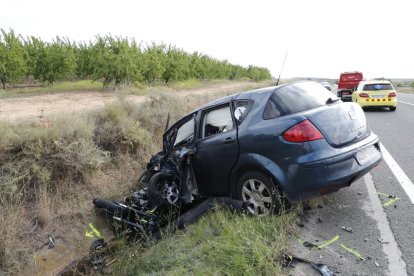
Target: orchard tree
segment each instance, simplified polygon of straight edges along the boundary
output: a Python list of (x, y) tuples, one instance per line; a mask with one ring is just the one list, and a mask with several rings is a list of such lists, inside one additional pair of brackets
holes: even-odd
[(108, 86), (110, 83), (114, 82), (116, 86), (123, 84), (129, 84), (135, 81), (142, 81), (143, 62), (143, 54), (138, 44), (133, 39), (130, 43), (129, 39), (117, 37), (118, 38), (113, 38), (109, 35), (105, 37), (97, 37), (97, 41), (92, 48), (91, 54), (92, 58), (91, 61), (94, 80), (104, 79), (104, 86)]
[(1, 33), (0, 36), (0, 81), (2, 84), (2, 88), (5, 89), (6, 87), (6, 83), (14, 83), (18, 82), (21, 78), (25, 76), (27, 70), (26, 59), (26, 52), (24, 47), (20, 38), (14, 34), (13, 30), (10, 30), (9, 33), (0, 28)]
[(144, 52), (144, 63), (143, 74), (144, 78), (149, 85), (154, 84), (155, 80), (162, 78), (166, 68), (166, 63), (167, 59), (165, 51), (165, 44), (157, 45), (153, 43), (149, 46), (147, 46)]
[(167, 50), (165, 64), (165, 69), (162, 77), (166, 84), (168, 84), (170, 80), (176, 81), (180, 81), (189, 79), (190, 77), (189, 67), (190, 59), (188, 54), (182, 50), (170, 45)]
[(76, 62), (75, 45), (67, 39), (62, 39), (58, 37), (51, 43), (44, 43), (40, 40), (35, 42), (37, 49), (36, 61), (33, 74), (35, 79), (39, 80), (44, 84), (54, 84), (58, 80), (68, 80), (73, 78), (76, 74), (77, 63)]

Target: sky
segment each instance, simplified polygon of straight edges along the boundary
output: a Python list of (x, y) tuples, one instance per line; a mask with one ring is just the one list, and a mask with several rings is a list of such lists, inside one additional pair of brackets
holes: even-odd
[(189, 52), (197, 51), (215, 58), (244, 66), (253, 65), (268, 68), (274, 77), (279, 77), (285, 55), (286, 59), (281, 78), (309, 77), (338, 78), (342, 71), (362, 71), (365, 77), (414, 78), (414, 39), (413, 35), (414, 19), (411, 0), (374, 1), (368, 0), (256, 0), (252, 1), (234, 0), (120, 0), (116, 1), (100, 0), (1, 0), (0, 9), (0, 28), (6, 30), (13, 29), (15, 33), (25, 36), (36, 36), (50, 42), (56, 35), (78, 41), (93, 41), (96, 35), (111, 35), (133, 38), (138, 42), (149, 43), (154, 42), (171, 44)]

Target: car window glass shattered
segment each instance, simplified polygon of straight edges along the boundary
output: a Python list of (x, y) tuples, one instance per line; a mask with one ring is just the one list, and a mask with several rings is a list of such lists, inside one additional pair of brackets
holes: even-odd
[(205, 114), (204, 119), (203, 127), (204, 133), (204, 137), (208, 137), (218, 133), (225, 132), (231, 130), (233, 127), (233, 121), (231, 115), (230, 107), (228, 104), (228, 106), (213, 110)]
[(194, 118), (191, 118), (191, 119), (182, 125), (178, 128), (177, 135), (175, 140), (174, 145), (175, 146), (183, 141), (191, 139), (194, 135)]
[(321, 106), (326, 104), (329, 98), (336, 98), (335, 96), (320, 84), (313, 82), (302, 82), (286, 86), (276, 90), (269, 99), (263, 114), (263, 119), (270, 119), (283, 116)]

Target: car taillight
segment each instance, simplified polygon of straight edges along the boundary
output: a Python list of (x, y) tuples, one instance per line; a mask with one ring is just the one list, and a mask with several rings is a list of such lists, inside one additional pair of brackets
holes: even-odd
[(304, 142), (316, 140), (321, 139), (323, 139), (323, 136), (317, 128), (308, 120), (305, 120), (293, 126), (283, 133), (283, 138), (286, 140), (290, 142)]
[(395, 92), (392, 92), (388, 94), (388, 97), (396, 97), (397, 96)]
[(359, 96), (362, 97), (368, 97), (370, 96), (366, 93), (360, 93)]

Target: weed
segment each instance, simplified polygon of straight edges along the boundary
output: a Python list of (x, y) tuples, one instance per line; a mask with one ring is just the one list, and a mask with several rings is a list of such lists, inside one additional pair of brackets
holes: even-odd
[(134, 253), (141, 251), (141, 246), (126, 248), (119, 253), (121, 261), (118, 266), (120, 273), (126, 275), (139, 275), (143, 274), (162, 275), (195, 275), (280, 275), (282, 271), (279, 260), (288, 247), (288, 240), (287, 235), (294, 230), (294, 214), (289, 214), (276, 217), (268, 217), (260, 219), (251, 216), (235, 214), (225, 209), (219, 208), (203, 218), (196, 224), (190, 226), (185, 230), (174, 234), (168, 233), (159, 243), (154, 245), (142, 254)]

